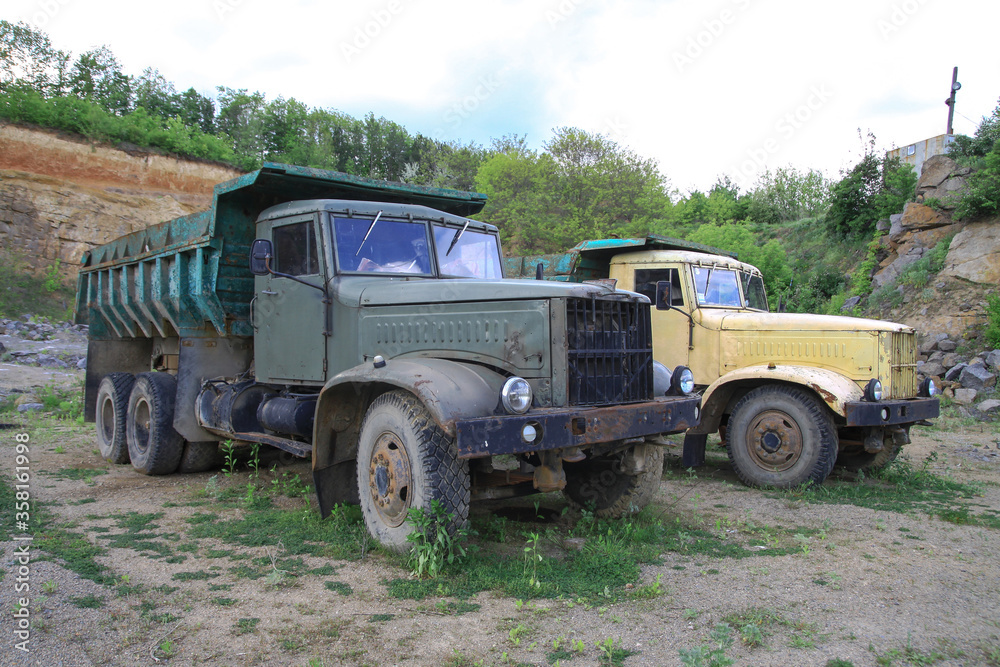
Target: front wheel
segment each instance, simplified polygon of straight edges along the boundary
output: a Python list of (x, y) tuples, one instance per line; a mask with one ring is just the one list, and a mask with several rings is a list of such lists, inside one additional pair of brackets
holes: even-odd
[(368, 409), (359, 432), (357, 476), (360, 503), (367, 528), (375, 539), (391, 551), (404, 552), (407, 547), (407, 537), (415, 528), (406, 521), (410, 508), (420, 508), (429, 512), (432, 500), (437, 500), (451, 518), (447, 529), (452, 533), (465, 525), (468, 519), (470, 498), (470, 476), (467, 462), (458, 459), (452, 441), (436, 424), (426, 409), (415, 396), (403, 391), (392, 391), (378, 397)]
[(730, 460), (740, 480), (748, 486), (782, 488), (792, 488), (807, 482), (821, 484), (831, 472), (837, 457), (838, 439), (829, 411), (810, 394), (796, 387), (781, 385), (759, 387), (748, 392), (734, 407), (727, 426), (727, 448)]
[[(659, 487), (663, 470), (663, 447), (653, 444), (642, 444), (618, 454), (580, 462), (564, 464), (567, 483), (563, 493), (571, 504), (580, 509), (592, 510), (597, 517), (615, 519), (637, 512), (650, 503)], [(633, 459), (640, 459), (638, 465)]]

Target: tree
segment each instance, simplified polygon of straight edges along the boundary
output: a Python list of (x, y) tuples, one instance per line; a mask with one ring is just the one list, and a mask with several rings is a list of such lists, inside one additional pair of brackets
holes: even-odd
[(265, 97), (260, 91), (249, 94), (246, 89), (235, 90), (225, 87), (219, 87), (219, 112), (217, 118), (218, 130), (227, 135), (231, 139), (236, 162), (242, 168), (250, 170), (259, 168), (264, 160), (266, 148), (264, 136), (265, 114)]
[(63, 94), (66, 84), (69, 54), (53, 48), (49, 38), (45, 33), (32, 29), (27, 23), (21, 22), (15, 24), (4, 20), (0, 20), (0, 90), (6, 90), (14, 86), (22, 86), (30, 88), (44, 97)]
[(129, 111), (132, 100), (131, 80), (123, 72), (120, 64), (108, 47), (103, 46), (80, 55), (70, 71), (69, 78), (70, 91), (75, 95), (96, 103), (112, 114), (121, 115)]

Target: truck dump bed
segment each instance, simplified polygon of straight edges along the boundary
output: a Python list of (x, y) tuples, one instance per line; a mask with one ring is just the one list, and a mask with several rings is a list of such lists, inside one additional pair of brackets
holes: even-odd
[(504, 259), (506, 278), (535, 278), (538, 264), (543, 266), (543, 278), (549, 280), (575, 282), (608, 278), (611, 258), (624, 252), (646, 250), (687, 250), (727, 256), (735, 258), (737, 254), (709, 246), (679, 239), (656, 235), (650, 235), (638, 238), (590, 240), (582, 242), (566, 253), (513, 257)]
[(274, 205), (292, 201), (315, 199), (343, 199), (397, 203), (418, 204), (466, 217), (481, 210), (487, 198), (483, 194), (380, 181), (337, 172), (266, 162), (261, 169), (215, 186), (211, 209), (171, 220), (121, 237), (84, 253), (78, 279), (76, 322), (90, 325), (91, 340), (208, 335), (250, 336), (253, 332), (248, 320), (254, 282), (248, 267), (249, 248), (255, 236), (255, 221), (260, 212)]

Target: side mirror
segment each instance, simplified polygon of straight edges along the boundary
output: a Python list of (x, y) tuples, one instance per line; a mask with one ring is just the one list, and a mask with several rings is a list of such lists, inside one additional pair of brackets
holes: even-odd
[(273, 254), (271, 241), (267, 239), (257, 239), (253, 241), (250, 251), (249, 262), (249, 267), (252, 274), (256, 276), (266, 275), (272, 272), (269, 265)]
[(655, 308), (658, 310), (667, 310), (671, 309), (672, 295), (671, 297), (672, 284), (668, 281), (659, 281), (656, 283), (655, 302)]

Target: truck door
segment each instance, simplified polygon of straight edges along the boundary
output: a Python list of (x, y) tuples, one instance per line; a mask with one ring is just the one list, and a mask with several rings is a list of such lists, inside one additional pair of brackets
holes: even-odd
[(256, 378), (263, 382), (291, 382), (323, 383), (326, 378), (326, 310), (324, 286), (326, 279), (324, 253), (320, 251), (322, 235), (315, 216), (307, 215), (266, 222), (258, 227), (258, 237), (271, 239), (273, 247), (272, 270), (295, 277), (307, 284), (285, 277), (270, 274), (256, 277), (253, 316)]
[[(675, 310), (659, 310), (652, 308), (651, 315), (654, 359), (672, 369), (678, 365), (689, 365), (689, 319), (682, 313)], [(656, 282), (661, 281), (669, 281), (672, 285), (671, 295), (672, 305), (690, 312), (689, 307), (685, 305), (685, 291), (679, 268), (634, 268), (634, 291), (646, 295), (655, 304)]]

